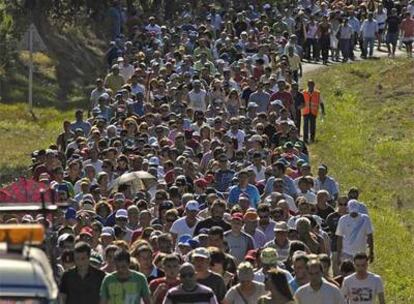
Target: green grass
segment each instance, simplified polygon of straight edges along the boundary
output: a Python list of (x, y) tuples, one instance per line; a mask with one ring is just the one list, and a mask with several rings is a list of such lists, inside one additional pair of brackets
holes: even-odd
[(30, 153), (37, 149), (47, 148), (50, 144), (55, 143), (57, 136), (62, 130), (62, 124), (65, 119), (73, 120), (74, 115), (73, 111), (61, 112), (52, 108), (47, 108), (35, 109), (34, 112), (37, 119), (33, 119), (32, 115), (28, 112), (26, 104), (16, 104), (12, 105), (0, 105), (0, 144), (2, 148), (0, 160), (0, 184), (9, 181), (13, 178), (17, 177), (26, 173), (31, 163)]
[(381, 275), (385, 282), (387, 303), (414, 303), (414, 263), (413, 254), (414, 242), (412, 225), (414, 217), (412, 198), (414, 186), (414, 164), (412, 160), (414, 148), (414, 124), (413, 113), (414, 87), (414, 62), (403, 59), (393, 61), (381, 58), (381, 60), (342, 65), (310, 73), (307, 77), (315, 80), (324, 98), (327, 111), (324, 121), (318, 120), (317, 143), (310, 147), (314, 166), (320, 162), (327, 163), (331, 174), (340, 182), (342, 193), (346, 192), (350, 187), (355, 185), (361, 189), (361, 200), (368, 204), (375, 231), (376, 259), (370, 270)]

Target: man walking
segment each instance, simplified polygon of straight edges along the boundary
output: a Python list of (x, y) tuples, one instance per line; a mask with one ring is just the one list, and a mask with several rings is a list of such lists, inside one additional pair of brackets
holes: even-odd
[[(374, 19), (373, 14), (371, 11), (368, 15), (368, 19), (367, 19), (362, 23), (361, 28), (361, 33), (363, 41), (364, 56), (360, 56), (365, 59), (368, 54), (370, 59), (373, 57), (374, 45), (375, 40), (378, 34), (378, 24), (376, 20)], [(369, 52), (368, 50), (369, 47)]]
[(308, 88), (303, 92), (304, 100), (304, 107), (302, 108), (303, 124), (304, 122), (303, 131), (303, 139), (307, 144), (309, 141), (309, 135), (311, 142), (315, 142), (316, 126), (316, 120), (319, 110), (319, 106), (321, 109), (323, 117), (325, 112), (324, 104), (320, 94), (319, 90), (315, 90), (315, 83), (312, 79), (307, 82)]
[(116, 271), (106, 276), (102, 283), (100, 294), (101, 294), (101, 304), (140, 303), (142, 302), (146, 304), (151, 303), (149, 287), (148, 286), (146, 277), (142, 273), (135, 271), (129, 269), (130, 263), (130, 254), (125, 249), (118, 249), (114, 255), (114, 259)]
[(354, 263), (356, 272), (349, 276), (345, 278), (342, 287), (342, 292), (349, 304), (370, 304), (377, 303), (374, 298), (378, 297), (378, 304), (385, 304), (384, 288), (382, 280), (380, 276), (375, 274), (368, 271), (368, 257), (366, 253), (360, 253), (355, 255), (354, 259)]
[(310, 282), (304, 285), (298, 289), (294, 296), (297, 304), (302, 304), (345, 304), (345, 300), (340, 291), (336, 286), (323, 279), (322, 265), (318, 259), (311, 259), (307, 265), (307, 269), (309, 277)]
[(169, 290), (166, 295), (163, 302), (164, 304), (181, 303), (201, 303), (218, 304), (217, 299), (213, 291), (208, 287), (204, 285), (197, 283), (195, 270), (194, 266), (190, 263), (185, 263), (181, 266), (179, 274), (181, 283), (180, 285)]
[(60, 298), (62, 304), (99, 304), (99, 292), (101, 283), (105, 276), (104, 272), (91, 266), (90, 263), (91, 248), (86, 242), (79, 242), (75, 245), (74, 254), (74, 259), (75, 267), (68, 270), (62, 276), (60, 287)]
[(369, 250), (369, 259), (371, 263), (374, 259), (374, 250), (373, 231), (370, 218), (366, 215), (359, 212), (360, 208), (358, 203), (354, 200), (348, 201), (348, 210), (349, 214), (342, 216), (339, 221), (336, 232), (337, 240), (337, 250), (338, 254), (337, 263), (340, 264), (341, 260), (353, 258), (358, 253), (366, 251), (368, 244)]

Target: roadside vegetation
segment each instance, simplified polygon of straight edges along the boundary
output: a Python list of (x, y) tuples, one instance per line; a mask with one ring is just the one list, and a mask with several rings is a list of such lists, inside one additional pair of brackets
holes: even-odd
[(414, 246), (413, 228), (414, 217), (412, 197), (414, 186), (414, 164), (412, 160), (414, 148), (414, 110), (413, 106), (414, 94), (414, 63), (405, 59), (395, 60), (382, 59), (381, 61), (366, 61), (359, 63), (340, 65), (310, 73), (305, 77), (314, 79), (321, 90), (326, 105), (327, 115), (323, 121), (318, 120), (317, 143), (311, 146), (312, 163), (315, 168), (318, 163), (327, 163), (331, 174), (340, 182), (342, 194), (352, 186), (357, 186), (362, 191), (360, 200), (368, 204), (375, 231), (376, 260), (372, 266), (372, 271), (379, 273), (385, 280), (387, 303), (414, 303), (414, 263), (412, 250)]

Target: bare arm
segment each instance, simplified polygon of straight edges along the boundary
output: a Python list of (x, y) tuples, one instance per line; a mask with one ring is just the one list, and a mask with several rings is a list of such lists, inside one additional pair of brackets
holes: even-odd
[(385, 297), (384, 292), (382, 292), (378, 294), (378, 296), (379, 304), (385, 304)]
[(367, 241), (369, 249), (369, 259), (371, 263), (374, 261), (374, 242), (373, 235), (372, 233), (367, 236)]
[(338, 236), (337, 234), (337, 264), (339, 265), (341, 260), (342, 246), (343, 239), (342, 236)]
[(61, 304), (66, 304), (66, 300), (67, 298), (66, 294), (60, 293), (59, 295), (59, 299)]
[(142, 301), (146, 304), (151, 304), (152, 302), (150, 296), (146, 296), (142, 298)]

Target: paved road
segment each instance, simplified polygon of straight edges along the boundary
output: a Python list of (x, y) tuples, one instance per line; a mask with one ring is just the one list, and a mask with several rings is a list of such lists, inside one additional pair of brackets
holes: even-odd
[[(303, 74), (305, 74), (319, 69), (323, 69), (343, 62), (335, 62), (329, 61), (328, 65), (325, 65), (320, 62), (319, 63), (311, 62), (307, 62), (306, 60), (302, 63), (303, 65)], [(388, 56), (388, 52), (386, 51), (386, 47), (383, 47), (382, 51), (377, 51), (375, 48), (373, 59), (369, 59), (367, 60), (372, 60), (389, 57)], [(355, 51), (354, 52), (356, 56), (356, 60), (354, 61), (348, 61), (347, 63), (343, 63), (344, 64), (351, 64), (354, 62), (358, 62), (365, 59), (361, 59), (359, 50)], [(404, 55), (406, 54), (405, 50), (401, 50), (397, 49), (396, 52), (396, 57), (406, 56)]]

